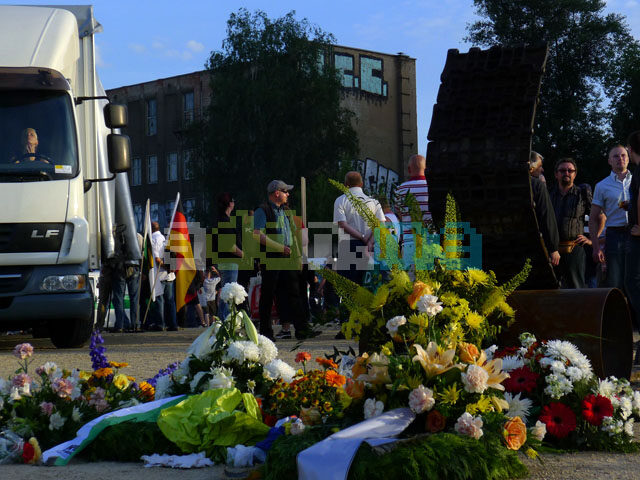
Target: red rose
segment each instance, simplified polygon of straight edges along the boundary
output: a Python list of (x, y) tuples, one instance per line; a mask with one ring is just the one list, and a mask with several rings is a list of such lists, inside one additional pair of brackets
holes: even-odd
[(23, 448), (22, 458), (25, 464), (26, 463), (31, 463), (33, 460), (35, 456), (35, 450), (33, 446), (29, 442), (25, 442)]
[(574, 413), (569, 407), (562, 403), (558, 402), (553, 402), (543, 407), (539, 420), (545, 424), (548, 433), (558, 438), (563, 438), (576, 429), (576, 417)]
[(438, 410), (433, 410), (428, 413), (426, 420), (426, 429), (428, 432), (435, 433), (442, 431), (445, 427), (446, 423), (446, 419)]
[(531, 393), (537, 386), (537, 382), (539, 375), (526, 366), (522, 366), (509, 372), (510, 377), (506, 379), (502, 383), (506, 391), (514, 394), (521, 393)]
[(604, 417), (609, 417), (613, 415), (613, 406), (611, 402), (608, 398), (601, 395), (593, 396), (595, 395), (590, 394), (583, 399), (582, 406), (582, 413), (587, 422), (595, 426), (600, 426)]

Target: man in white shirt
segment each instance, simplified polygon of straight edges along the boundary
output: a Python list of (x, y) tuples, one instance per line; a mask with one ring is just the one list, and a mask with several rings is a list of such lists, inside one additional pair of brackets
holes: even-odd
[[(365, 252), (373, 252), (374, 233), (346, 196), (343, 194), (335, 200), (334, 205), (333, 221), (340, 228), (338, 250), (338, 271), (344, 276), (359, 284), (362, 284), (363, 277), (369, 263)], [(362, 189), (363, 183), (361, 175), (357, 170), (346, 173), (345, 184), (349, 189), (350, 193), (361, 200), (380, 222), (385, 222), (385, 217), (381, 206), (379, 202), (365, 194)]]
[(606, 274), (605, 287), (624, 289), (625, 265), (625, 245), (629, 235), (628, 218), (629, 191), (632, 175), (628, 170), (629, 157), (626, 148), (621, 145), (617, 145), (610, 150), (608, 157), (608, 162), (612, 170), (609, 176), (596, 184), (592, 205), (589, 217), (589, 230), (594, 238), (598, 238), (606, 225), (605, 244), (604, 253), (598, 242), (593, 242), (593, 260), (606, 265)]

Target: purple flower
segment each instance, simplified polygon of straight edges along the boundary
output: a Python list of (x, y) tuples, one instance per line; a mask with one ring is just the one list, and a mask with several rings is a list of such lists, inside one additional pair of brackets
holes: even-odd
[(29, 343), (22, 343), (15, 346), (13, 351), (13, 355), (17, 357), (18, 359), (23, 360), (32, 356), (33, 354), (33, 346)]
[(106, 368), (110, 366), (108, 361), (104, 353), (106, 350), (102, 345), (104, 341), (100, 334), (99, 330), (94, 330), (91, 337), (90, 346), (90, 356), (92, 360), (92, 367), (94, 371), (102, 368)]
[(160, 370), (155, 376), (151, 378), (146, 380), (147, 382), (155, 388), (156, 386), (157, 380), (161, 377), (172, 373), (178, 368), (179, 364), (179, 362), (175, 362), (171, 364), (170, 364), (165, 368)]

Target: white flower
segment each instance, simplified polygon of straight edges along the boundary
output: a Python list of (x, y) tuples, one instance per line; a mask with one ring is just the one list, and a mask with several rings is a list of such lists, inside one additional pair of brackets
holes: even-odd
[(633, 407), (631, 398), (622, 395), (619, 399), (619, 405), (621, 416), (623, 420), (627, 420), (631, 416)]
[(198, 371), (200, 372), (196, 373), (189, 385), (191, 393), (196, 393), (197, 391), (198, 384), (199, 384), (201, 380), (208, 372), (202, 371)]
[(259, 346), (250, 341), (235, 341), (230, 344), (225, 353), (225, 360), (234, 360), (241, 364), (242, 364), (246, 361), (251, 362), (255, 362), (259, 361), (261, 353)]
[(466, 372), (461, 374), (462, 381), (465, 387), (465, 390), (471, 393), (483, 393), (487, 388), (487, 382), (489, 378), (488, 372), (482, 367), (475, 365), (469, 365)]
[(428, 411), (432, 409), (435, 403), (432, 390), (423, 386), (424, 385), (419, 385), (416, 389), (412, 390), (412, 391), (409, 395), (409, 405), (412, 411), (418, 414)]
[(197, 358), (201, 358), (208, 354), (212, 351), (212, 347), (216, 340), (216, 334), (220, 327), (216, 322), (209, 327), (196, 338), (187, 350), (187, 355), (194, 354)]
[(484, 349), (484, 352), (487, 358), (487, 361), (489, 361), (493, 359), (493, 356), (496, 351), (497, 351), (498, 347), (496, 344), (492, 345), (486, 349)]
[(554, 399), (559, 399), (566, 394), (573, 392), (573, 385), (564, 375), (560, 375), (550, 374), (545, 379), (547, 383), (547, 386), (544, 391)]
[(74, 406), (71, 417), (74, 422), (79, 423), (82, 419), (82, 414), (77, 406)]
[(244, 342), (240, 341), (235, 341), (230, 344), (227, 349), (225, 353), (225, 361), (232, 361), (234, 360), (241, 364), (244, 362)]
[(295, 369), (282, 360), (278, 359), (275, 359), (270, 362), (264, 367), (264, 372), (269, 379), (276, 380), (282, 378), (285, 382), (290, 383), (293, 379), (296, 373)]
[(534, 427), (531, 428), (529, 432), (531, 436), (542, 442), (546, 434), (546, 424), (540, 421), (537, 421)]
[(416, 306), (418, 310), (422, 313), (426, 313), (428, 316), (432, 317), (436, 315), (442, 311), (442, 302), (438, 302), (438, 297), (431, 295), (423, 295), (417, 302)]
[(59, 412), (56, 412), (49, 417), (49, 429), (53, 431), (54, 430), (60, 429), (64, 424), (66, 422), (66, 418), (62, 416)]
[(637, 390), (633, 392), (633, 401), (632, 399), (633, 410), (636, 415), (640, 415), (640, 391)]
[(20, 394), (18, 387), (12, 387), (11, 390), (9, 397), (10, 401), (13, 402), (18, 401), (22, 398)]
[(611, 400), (614, 396), (616, 392), (616, 385), (612, 381), (608, 379), (603, 379), (605, 380), (600, 379), (599, 381), (597, 393), (610, 399)]
[(236, 282), (232, 282), (224, 285), (220, 292), (220, 298), (228, 304), (230, 305), (233, 301), (236, 305), (242, 304), (248, 296), (246, 291), (244, 287)]
[(167, 374), (160, 377), (156, 380), (155, 394), (154, 397), (156, 400), (164, 398), (171, 396), (172, 382), (171, 375)]
[(578, 367), (572, 366), (570, 366), (566, 368), (566, 374), (573, 383), (574, 383), (581, 380), (586, 379), (586, 374), (588, 373)]
[(367, 419), (372, 418), (378, 416), (382, 413), (384, 409), (384, 405), (382, 401), (377, 401), (373, 398), (368, 398), (364, 404), (364, 418)]
[(564, 363), (560, 361), (556, 360), (555, 360), (551, 363), (550, 367), (552, 372), (557, 375), (566, 373), (566, 368)]
[(528, 348), (536, 342), (536, 337), (532, 334), (528, 332), (524, 332), (520, 334), (519, 339), (522, 345), (523, 346), (528, 349)]
[(297, 435), (303, 433), (305, 429), (305, 426), (301, 419), (296, 419), (295, 421), (291, 423), (290, 428), (290, 434), (293, 435)]
[(402, 316), (395, 316), (386, 322), (386, 327), (390, 335), (393, 336), (397, 334), (399, 327), (407, 323), (406, 317)]
[(525, 365), (523, 359), (518, 356), (506, 356), (502, 358), (502, 371), (509, 372)]
[(466, 411), (458, 419), (454, 428), (456, 432), (462, 435), (466, 435), (476, 439), (479, 439), (483, 434), (482, 428), (483, 424), (481, 417), (474, 417)]
[(634, 420), (635, 419), (631, 418), (626, 421), (624, 425), (624, 429), (625, 433), (631, 437), (634, 437)]
[(569, 342), (560, 340), (553, 340), (546, 343), (547, 356), (548, 355), (556, 359), (565, 359), (571, 362), (582, 355), (576, 346)]
[(509, 405), (508, 411), (506, 415), (511, 418), (518, 416), (526, 423), (530, 408), (532, 407), (533, 402), (526, 398), (522, 398), (520, 393), (513, 395), (510, 393), (504, 393), (504, 399)]
[(211, 373), (213, 376), (209, 381), (209, 389), (231, 388), (235, 385), (235, 381), (231, 370), (227, 368), (223, 367), (219, 367), (211, 369)]
[(253, 380), (248, 380), (247, 383), (247, 387), (250, 392), (253, 393), (256, 386), (256, 382)]
[(258, 335), (258, 347), (260, 351), (259, 362), (261, 364), (264, 366), (276, 358), (278, 354), (278, 350), (273, 341), (266, 337), (262, 335)]
[(606, 432), (611, 436), (622, 433), (624, 426), (624, 422), (621, 420), (615, 420), (611, 417), (604, 417), (602, 421), (601, 429)]

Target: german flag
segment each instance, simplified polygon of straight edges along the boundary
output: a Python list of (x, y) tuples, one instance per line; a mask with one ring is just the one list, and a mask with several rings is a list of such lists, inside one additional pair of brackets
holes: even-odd
[(169, 237), (168, 248), (176, 259), (175, 275), (176, 275), (175, 285), (176, 289), (176, 310), (178, 311), (194, 298), (198, 296), (195, 289), (189, 289), (196, 276), (196, 267), (188, 229), (187, 221), (183, 211), (181, 201), (178, 199), (175, 213), (171, 223)]

